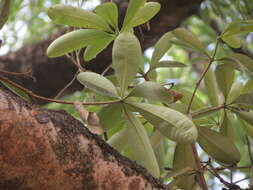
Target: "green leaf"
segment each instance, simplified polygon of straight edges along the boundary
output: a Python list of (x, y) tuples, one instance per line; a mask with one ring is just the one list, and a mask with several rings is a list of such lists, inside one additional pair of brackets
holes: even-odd
[(248, 79), (241, 92), (243, 94), (244, 94), (248, 93), (253, 90), (253, 79), (249, 79), (249, 81)]
[[(173, 171), (179, 171), (185, 168), (192, 168), (192, 170), (193, 170), (197, 169), (195, 160), (191, 145), (192, 144), (177, 143), (174, 154), (173, 165)], [(192, 190), (193, 188), (197, 183), (196, 177), (197, 177), (195, 173), (189, 172), (176, 177), (177, 185), (180, 189), (188, 190)]]
[(102, 18), (115, 29), (119, 28), (118, 27), (118, 9), (116, 4), (112, 2), (106, 2), (108, 3), (103, 3), (95, 8), (95, 10), (94, 10), (96, 14), (100, 16)]
[(137, 163), (138, 163), (144, 167), (155, 177), (159, 177), (160, 175), (159, 167), (154, 153), (147, 134), (143, 126), (133, 113), (126, 109), (125, 110), (125, 114), (130, 134), (128, 137), (133, 149), (135, 160), (136, 158)]
[(129, 95), (130, 96), (138, 97), (142, 97), (146, 98), (151, 101), (160, 101), (165, 103), (169, 103), (173, 102), (174, 98), (165, 87), (164, 87), (158, 83), (149, 81), (148, 82), (144, 82), (136, 86), (133, 90)]
[(252, 32), (253, 32), (253, 20), (242, 20), (238, 21), (234, 21), (229, 24), (224, 31), (221, 36), (222, 38), (225, 37), (234, 35), (247, 33)]
[(188, 66), (180, 62), (176, 61), (171, 61), (167, 60), (169, 61), (162, 61), (158, 62), (158, 64), (154, 67), (157, 68), (179, 68), (186, 67)]
[(98, 116), (100, 121), (100, 123), (103, 129), (106, 131), (114, 127), (119, 126), (119, 124), (123, 122), (122, 113), (123, 113), (122, 106), (121, 104), (112, 104), (104, 107), (98, 112)]
[(197, 136), (197, 130), (193, 122), (185, 115), (172, 109), (165, 107), (150, 104), (138, 103), (130, 103), (130, 102), (126, 105), (129, 105), (133, 110), (138, 112), (145, 117), (145, 119), (149, 122), (155, 127), (165, 136), (173, 140), (183, 142), (193, 142), (196, 140)]
[(210, 116), (213, 115), (219, 111), (220, 111), (219, 109), (205, 108), (201, 109), (200, 109), (195, 112), (192, 113), (192, 117), (195, 119), (197, 119)]
[(129, 24), (129, 27), (134, 27), (143, 24), (147, 22), (155, 16), (159, 11), (161, 7), (161, 5), (159, 3), (155, 2), (147, 2), (149, 3), (145, 3), (145, 5), (139, 9), (139, 10)]
[(134, 80), (137, 73), (142, 60), (142, 52), (140, 44), (138, 40), (135, 36), (134, 34), (128, 33), (121, 33), (116, 39), (113, 46), (112, 59), (113, 64), (115, 71), (121, 90), (121, 94), (122, 96), (127, 89), (129, 84)]
[(125, 128), (121, 130), (112, 136), (107, 142), (107, 143), (113, 147), (118, 151), (120, 152), (124, 150), (129, 143), (129, 137), (128, 139), (129, 133), (129, 129)]
[(154, 150), (157, 148), (165, 137), (161, 134), (159, 130), (155, 130), (151, 136), (150, 139), (151, 144)]
[(237, 111), (239, 110), (232, 109), (231, 111), (233, 112), (242, 119), (251, 125), (253, 125), (253, 112), (241, 111)]
[(175, 36), (170, 32), (168, 32), (164, 34), (155, 45), (154, 47), (154, 51), (151, 58), (151, 67), (154, 67), (162, 57), (169, 49), (172, 45), (170, 42), (170, 40)]
[(129, 25), (136, 15), (137, 13), (144, 4), (145, 4), (146, 0), (137, 0), (139, 1), (134, 0), (130, 0), (128, 6), (126, 14), (124, 20), (122, 28), (122, 31), (125, 31), (129, 29)]
[(231, 117), (230, 119), (228, 114), (229, 114), (225, 109), (222, 123), (220, 127), (220, 132), (223, 136), (228, 137), (232, 142), (234, 139), (234, 133), (232, 125), (230, 121)]
[(232, 103), (237, 104), (240, 106), (251, 108), (253, 105), (253, 97), (251, 93), (245, 93), (247, 94), (242, 94), (235, 99)]
[(229, 64), (221, 64), (217, 66), (215, 72), (217, 81), (219, 88), (223, 94), (226, 99), (228, 94), (229, 93), (234, 80), (235, 73), (233, 68), (231, 68)]
[(172, 32), (176, 38), (186, 44), (193, 49), (200, 52), (204, 54), (208, 54), (206, 52), (206, 50), (204, 46), (194, 34), (184, 28), (178, 28), (172, 31)]
[(209, 98), (211, 105), (216, 106), (220, 105), (219, 104), (218, 93), (218, 89), (215, 76), (214, 72), (210, 69), (209, 69), (206, 74), (204, 78), (204, 82), (206, 91), (207, 91), (206, 93)]
[(77, 75), (77, 77), (78, 81), (87, 87), (103, 95), (114, 97), (118, 97), (116, 88), (111, 81), (99, 74), (91, 72), (82, 72)]
[(246, 133), (246, 135), (247, 135), (253, 139), (253, 126), (248, 124), (248, 123), (241, 119), (239, 119), (239, 120), (241, 124), (240, 126), (243, 128)]
[(253, 72), (253, 59), (252, 59), (246, 55), (238, 53), (233, 53), (235, 54), (230, 55), (230, 57), (236, 60), (242, 65), (246, 68), (251, 72)]
[(225, 36), (221, 38), (223, 39), (222, 40), (227, 44), (233, 48), (240, 48), (241, 46), (241, 42), (239, 38), (235, 36)]
[[(178, 89), (178, 92), (182, 94), (183, 96), (183, 97), (180, 101), (185, 104), (188, 105), (189, 105), (190, 100), (192, 96), (192, 93), (185, 89)], [(200, 99), (196, 96), (195, 96), (193, 100), (191, 108), (192, 110), (196, 110), (206, 107), (205, 103)]]
[(11, 84), (7, 82), (5, 82), (0, 79), (0, 82), (7, 88), (15, 94), (20, 97), (28, 101), (31, 101), (31, 99), (29, 95), (25, 92), (17, 88)]
[(161, 174), (164, 170), (165, 166), (165, 159), (166, 157), (164, 144), (162, 141), (154, 151), (156, 157), (157, 163), (158, 161), (159, 168), (161, 172), (160, 172)]
[(86, 49), (85, 50), (84, 55), (84, 59), (85, 61), (89, 61), (96, 57), (99, 53), (105, 49), (114, 39), (115, 37), (111, 35), (108, 34), (108, 35), (104, 37), (106, 38), (100, 39), (96, 42), (98, 43), (94, 43), (93, 45), (88, 45)]
[(113, 36), (105, 32), (93, 29), (81, 29), (71, 32), (70, 32), (61, 36), (51, 43), (47, 50), (47, 53), (48, 57), (58, 57), (87, 46), (90, 45), (95, 45), (100, 41), (106, 38), (112, 38)]
[(101, 17), (97, 15), (92, 12), (83, 10), (83, 9), (71, 6), (59, 4), (57, 4), (49, 8), (48, 12), (48, 16), (52, 19), (54, 23), (76, 27), (84, 28), (101, 29), (107, 31), (111, 31), (110, 27), (109, 26)]
[(243, 84), (240, 82), (237, 81), (233, 83), (230, 91), (228, 95), (227, 102), (230, 103), (234, 101), (237, 97), (239, 97), (243, 88)]
[(3, 25), (7, 22), (9, 13), (11, 0), (1, 0), (0, 3), (0, 30), (2, 29)]
[(237, 148), (232, 141), (228, 138), (215, 131), (205, 127), (199, 127), (199, 133), (198, 140), (197, 140), (203, 150), (209, 155), (219, 162), (229, 166), (237, 164), (240, 160), (240, 154)]
[(227, 64), (232, 68), (235, 70), (237, 70), (242, 72), (244, 71), (244, 67), (239, 63), (239, 61), (233, 58), (232, 58), (231, 54), (229, 57), (223, 57), (218, 60), (218, 61), (222, 63)]

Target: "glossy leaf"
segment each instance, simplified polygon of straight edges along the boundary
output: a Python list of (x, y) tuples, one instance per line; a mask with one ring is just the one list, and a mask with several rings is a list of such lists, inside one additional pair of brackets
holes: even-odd
[(107, 142), (110, 146), (114, 147), (116, 150), (120, 152), (124, 150), (129, 143), (129, 137), (128, 139), (129, 133), (129, 129), (123, 129), (113, 135)]
[(242, 94), (233, 101), (233, 103), (238, 104), (244, 106), (253, 106), (253, 97), (251, 93), (245, 93), (247, 94)]
[[(192, 149), (191, 144), (177, 143), (174, 154), (173, 165), (173, 171), (179, 171), (185, 168), (190, 168), (193, 170), (195, 170), (197, 168)], [(188, 172), (177, 177), (176, 176), (177, 186), (181, 189), (188, 190), (192, 190), (196, 183), (197, 183), (196, 178), (197, 176), (193, 173)]]
[(209, 69), (204, 78), (204, 82), (206, 91), (207, 91), (206, 93), (208, 97), (211, 104), (211, 105), (216, 106), (220, 105), (219, 104), (218, 93), (218, 89), (215, 76), (214, 72), (210, 69)]
[(91, 89), (103, 95), (114, 97), (118, 97), (116, 88), (111, 81), (99, 74), (91, 72), (83, 72), (79, 74), (78, 74), (77, 78), (79, 82), (86, 86), (86, 87)]
[(247, 68), (250, 72), (253, 72), (253, 59), (249, 57), (246, 55), (238, 53), (235, 53), (230, 56), (230, 57), (236, 60), (242, 65)]
[(205, 127), (199, 127), (199, 133), (198, 140), (197, 140), (203, 150), (209, 155), (219, 162), (220, 162), (226, 165), (233, 165), (237, 164), (240, 160), (240, 154), (237, 148), (232, 141), (228, 138), (215, 131)]
[(164, 144), (162, 141), (154, 151), (156, 157), (157, 163), (158, 161), (159, 168), (161, 172), (161, 174), (164, 170), (165, 166), (165, 157), (166, 157)]
[(210, 116), (213, 115), (219, 111), (221, 111), (217, 109), (203, 108), (204, 109), (200, 109), (192, 113), (192, 117), (195, 119), (197, 119)]
[(129, 25), (136, 15), (137, 13), (144, 4), (145, 4), (146, 0), (137, 0), (139, 1), (134, 0), (130, 0), (128, 6), (126, 14), (124, 20), (122, 28), (122, 31), (128, 30), (129, 29)]
[(150, 104), (138, 103), (130, 103), (129, 101), (128, 105), (135, 111), (139, 112), (142, 116), (155, 127), (165, 136), (175, 141), (184, 142), (193, 142), (196, 140), (197, 136), (197, 130), (193, 122), (185, 115), (172, 109), (165, 107)]
[(105, 49), (114, 39), (115, 37), (111, 35), (106, 36), (104, 39), (100, 39), (96, 42), (98, 43), (93, 43), (93, 45), (88, 45), (86, 49), (85, 50), (84, 55), (84, 59), (85, 61), (89, 61), (96, 57), (99, 53)]
[(222, 37), (222, 40), (227, 44), (233, 48), (240, 48), (241, 47), (241, 43), (240, 39), (235, 36), (226, 36)]
[(234, 21), (229, 24), (226, 28), (221, 36), (223, 37), (221, 38), (228, 36), (230, 36), (240, 34), (244, 34), (249, 32), (253, 32), (253, 20), (242, 20), (238, 21)]
[(3, 25), (7, 22), (9, 13), (10, 5), (11, 4), (11, 0), (1, 0), (0, 3), (0, 30), (2, 29)]
[(237, 81), (233, 83), (230, 91), (228, 95), (227, 102), (230, 103), (234, 101), (237, 97), (239, 97), (243, 88), (243, 84), (240, 82)]
[(219, 59), (219, 62), (226, 64), (230, 65), (229, 66), (235, 70), (242, 71), (242, 72), (244, 71), (244, 67), (239, 63), (239, 61), (233, 58), (232, 58), (231, 54), (229, 57), (223, 57)]
[(157, 68), (181, 68), (186, 67), (188, 66), (180, 62), (176, 61), (161, 61), (154, 67)]
[(95, 45), (102, 40), (106, 38), (112, 38), (112, 35), (109, 34), (105, 32), (93, 29), (82, 29), (71, 32), (70, 32), (61, 36), (51, 43), (47, 50), (47, 53), (48, 57), (58, 57), (87, 46), (90, 45)]
[(154, 47), (154, 51), (151, 58), (151, 67), (154, 67), (159, 61), (162, 57), (169, 49), (172, 45), (170, 41), (174, 36), (173, 35), (171, 32), (168, 32), (164, 34), (155, 45)]
[(161, 7), (161, 5), (159, 3), (155, 2), (147, 2), (149, 3), (145, 3), (143, 7), (140, 8), (138, 12), (137, 12), (135, 16), (129, 24), (129, 26), (134, 27), (143, 24), (147, 22), (155, 16), (159, 11)]
[(149, 81), (148, 82), (144, 82), (136, 86), (133, 90), (129, 95), (130, 96), (138, 97), (142, 97), (146, 98), (151, 101), (160, 101), (166, 103), (171, 103), (174, 99), (174, 98), (165, 87), (164, 87), (158, 83)]
[(54, 23), (76, 27), (84, 28), (101, 29), (107, 31), (111, 31), (110, 27), (109, 26), (101, 17), (97, 15), (92, 12), (83, 10), (83, 9), (67, 5), (57, 4), (49, 8), (48, 12), (48, 16), (52, 19)]
[(204, 54), (206, 54), (206, 51), (204, 46), (194, 34), (184, 28), (178, 28), (172, 31), (172, 32), (176, 38), (186, 44), (193, 49), (194, 49)]
[(228, 137), (232, 142), (234, 139), (234, 133), (232, 125), (230, 121), (229, 115), (227, 114), (229, 114), (225, 109), (222, 123), (220, 127), (220, 132), (223, 136)]
[(231, 65), (226, 64), (222, 64), (217, 66), (215, 72), (217, 81), (219, 88), (223, 94), (225, 98), (226, 98), (232, 86), (234, 79), (235, 74), (234, 73), (234, 69), (229, 66)]
[(20, 97), (28, 101), (31, 101), (31, 99), (29, 95), (25, 92), (17, 88), (11, 84), (3, 81), (0, 79), (0, 83), (1, 83), (7, 88), (15, 94)]
[(118, 27), (118, 9), (116, 4), (112, 2), (105, 2), (107, 3), (103, 3), (95, 8), (94, 12), (102, 18), (115, 29), (119, 28)]
[(247, 80), (241, 92), (243, 94), (249, 93), (249, 92), (253, 90), (253, 79), (248, 79), (250, 80)]
[(253, 138), (253, 126), (248, 124), (248, 123), (241, 119), (239, 119), (239, 120), (241, 124), (240, 126), (243, 128), (247, 136), (249, 136), (252, 140)]
[[(189, 105), (190, 100), (192, 96), (192, 93), (189, 91), (185, 89), (179, 89), (178, 92), (180, 92), (183, 96), (181, 100), (180, 101), (186, 105)], [(202, 108), (206, 107), (205, 103), (200, 99), (196, 96), (195, 96), (192, 103), (191, 109), (194, 110), (202, 109)]]
[(122, 114), (123, 112), (121, 104), (112, 104), (104, 107), (98, 112), (98, 116), (100, 120), (100, 123), (103, 129), (106, 131), (112, 128), (117, 126), (123, 121)]
[(245, 121), (251, 125), (253, 125), (253, 112), (241, 111), (237, 111), (239, 110), (232, 109), (233, 112), (236, 113), (237, 117), (238, 116)]
[(113, 46), (112, 59), (113, 64), (115, 71), (116, 76), (118, 80), (121, 90), (122, 96), (130, 84), (134, 79), (139, 69), (139, 65), (141, 64), (142, 58), (142, 53), (140, 44), (138, 40), (134, 35), (135, 34), (127, 33), (121, 33), (116, 39)]
[(150, 139), (151, 144), (154, 150), (156, 149), (165, 137), (161, 134), (159, 130), (155, 130), (151, 136)]
[(160, 172), (158, 164), (154, 153), (147, 134), (143, 126), (133, 113), (126, 109), (125, 112), (126, 119), (127, 121), (127, 125), (129, 129), (130, 134), (128, 137), (132, 147), (133, 148), (134, 156), (137, 162), (138, 163), (147, 169), (154, 177), (158, 177), (160, 176)]

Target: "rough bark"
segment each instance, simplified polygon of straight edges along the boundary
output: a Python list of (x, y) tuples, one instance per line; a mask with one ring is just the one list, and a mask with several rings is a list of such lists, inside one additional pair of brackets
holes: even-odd
[[(40, 95), (51, 97), (55, 96), (73, 77), (76, 71), (76, 68), (66, 56), (53, 59), (48, 59), (45, 53), (48, 46), (57, 35), (58, 34), (46, 40), (29, 47), (24, 47), (17, 51), (0, 57), (0, 69), (10, 71), (23, 72), (32, 69), (33, 73), (33, 78), (11, 78), (20, 84), (30, 89)], [(155, 0), (161, 3), (162, 8), (158, 15), (150, 21), (150, 30), (147, 30), (147, 25), (142, 26), (142, 33), (140, 36), (140, 28), (137, 28), (136, 32), (139, 36), (142, 44), (142, 48), (145, 49), (153, 45), (159, 38), (162, 34), (179, 26), (182, 21), (197, 11), (202, 0)], [(81, 63), (88, 69), (100, 73), (111, 64), (111, 49), (109, 48), (98, 56), (97, 58), (88, 63)], [(122, 21), (127, 4), (127, 0), (117, 0), (120, 10), (120, 20)], [(79, 83), (75, 83), (69, 90), (80, 89)]]
[(15, 96), (0, 86), (0, 190), (143, 190), (161, 190), (167, 188), (149, 174), (146, 170), (135, 163), (124, 157), (108, 145), (99, 137), (91, 133), (78, 121), (73, 118), (63, 111), (55, 111), (42, 109), (37, 106), (30, 105), (20, 98)]

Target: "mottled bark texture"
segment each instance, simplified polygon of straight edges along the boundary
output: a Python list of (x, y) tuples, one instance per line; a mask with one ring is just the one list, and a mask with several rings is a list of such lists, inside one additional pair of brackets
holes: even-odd
[[(11, 79), (28, 88), (40, 95), (51, 97), (55, 96), (73, 77), (76, 71), (76, 68), (66, 56), (53, 59), (46, 58), (46, 49), (55, 37), (55, 35), (46, 40), (33, 45), (29, 47), (24, 47), (17, 51), (0, 57), (0, 69), (10, 71), (23, 72), (32, 69), (33, 73), (33, 78), (16, 78), (12, 77)], [(142, 35), (140, 35), (140, 27), (135, 30), (140, 39), (142, 44), (143, 50), (153, 45), (159, 38), (162, 34), (179, 26), (182, 21), (197, 11), (200, 5), (203, 0), (155, 0), (161, 3), (162, 8), (158, 15), (150, 21), (150, 30), (147, 29), (147, 25), (143, 25), (141, 30)], [(88, 63), (81, 63), (88, 69), (100, 73), (111, 64), (111, 50), (110, 48), (97, 56), (97, 58)], [(119, 5), (121, 16), (120, 14), (120, 19), (122, 22), (128, 0), (113, 0)], [(70, 92), (81, 87), (76, 83), (71, 87)]]
[(0, 85), (0, 190), (145, 190), (161, 190), (166, 189), (159, 181), (148, 174), (146, 170), (128, 159), (122, 156), (97, 136), (91, 133), (78, 121), (73, 118), (63, 111), (55, 111), (43, 109), (29, 104), (9, 92)]

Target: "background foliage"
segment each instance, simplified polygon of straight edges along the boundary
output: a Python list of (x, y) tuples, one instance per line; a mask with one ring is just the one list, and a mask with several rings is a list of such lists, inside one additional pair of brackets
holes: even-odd
[[(47, 9), (52, 5), (60, 2), (60, 0), (51, 0), (23, 1), (15, 0), (11, 6), (9, 22), (1, 31), (1, 38), (5, 41), (1, 51), (1, 55), (9, 50), (14, 50), (22, 46), (31, 44), (41, 40), (49, 36), (61, 26), (55, 26), (46, 15)], [(183, 26), (193, 32), (207, 48), (208, 54), (211, 55), (215, 52), (215, 42), (216, 36), (222, 32), (230, 22), (243, 19), (252, 19), (253, 15), (253, 4), (248, 0), (214, 0), (206, 0), (202, 4), (198, 15), (192, 16), (183, 23)], [(179, 45), (175, 45), (163, 56), (162, 60), (178, 61), (184, 63), (188, 67), (178, 68), (163, 68), (157, 69), (157, 81), (170, 87), (172, 82), (174, 85), (173, 89), (184, 95), (180, 102), (187, 102), (187, 92), (192, 92), (207, 60), (200, 53), (188, 48), (183, 48)], [(226, 117), (221, 114), (215, 114), (200, 119), (199, 123), (217, 130), (224, 124), (233, 128), (237, 146), (241, 155), (241, 159), (238, 166), (252, 166), (248, 150), (250, 146), (245, 136), (253, 137), (253, 133), (251, 127), (244, 123), (244, 131), (241, 125), (241, 121), (231, 113), (227, 113)], [(175, 147), (175, 143), (170, 140), (165, 140), (162, 144), (161, 148), (156, 149), (155, 154), (162, 155), (164, 167), (162, 169), (162, 179), (167, 183), (172, 181), (168, 176), (175, 175), (170, 170), (173, 166), (173, 156)], [(246, 92), (251, 92), (253, 87), (251, 77), (251, 73), (235, 71), (235, 79), (232, 88), (237, 90), (240, 88)], [(201, 83), (199, 90), (196, 95), (197, 101), (193, 103), (192, 107), (200, 108), (204, 105), (210, 105), (210, 94), (205, 87), (206, 83)], [(239, 49), (252, 57), (253, 47), (253, 33), (246, 33), (236, 36), (243, 46)], [(234, 181), (250, 177), (250, 171), (248, 167), (240, 170), (221, 170), (220, 175), (223, 179), (228, 180), (233, 172)], [(108, 100), (91, 91), (81, 92), (77, 92), (64, 98), (70, 100)], [(74, 116), (78, 118), (78, 114), (73, 106), (51, 103), (45, 107), (56, 109), (64, 109)], [(225, 57), (231, 54), (235, 51), (239, 51), (238, 48), (232, 48), (223, 43), (217, 54), (217, 57)], [(114, 123), (108, 123), (117, 126), (107, 131), (107, 138), (109, 138), (118, 132), (123, 126), (122, 119), (115, 119)], [(147, 72), (154, 48), (151, 47), (144, 52), (144, 59), (143, 70)], [(92, 0), (83, 2), (75, 1), (63, 1), (63, 3), (90, 8), (98, 3), (96, 0), (93, 4)], [(222, 184), (212, 174), (206, 174), (210, 188), (218, 188)], [(142, 118), (139, 118), (143, 123), (149, 135), (152, 133), (152, 126)], [(133, 159), (132, 151), (129, 147), (125, 147), (121, 153)], [(102, 110), (101, 106), (87, 106), (86, 109), (91, 112), (98, 112)], [(170, 107), (181, 111), (186, 108), (182, 104), (178, 102)], [(210, 158), (198, 147), (201, 159), (207, 162)], [(224, 72), (220, 74), (222, 76), (220, 80), (224, 80), (230, 69), (226, 68)], [(237, 184), (243, 188), (247, 187), (249, 180)], [(230, 83), (231, 75), (229, 75), (227, 82), (223, 86)], [(223, 60), (222, 64), (225, 63), (232, 60)], [(215, 66), (211, 66), (211, 70), (215, 71)], [(186, 152), (186, 156), (190, 159), (191, 156)], [(218, 168), (218, 162), (213, 165)], [(221, 97), (221, 92), (216, 93)], [(112, 107), (114, 111), (118, 107)], [(228, 118), (227, 122), (222, 118)], [(118, 135), (124, 136), (124, 132)], [(105, 120), (104, 126), (108, 125)], [(220, 61), (214, 64), (219, 65)], [(115, 114), (115, 118), (119, 116)], [(120, 149), (123, 147), (116, 147)]]

